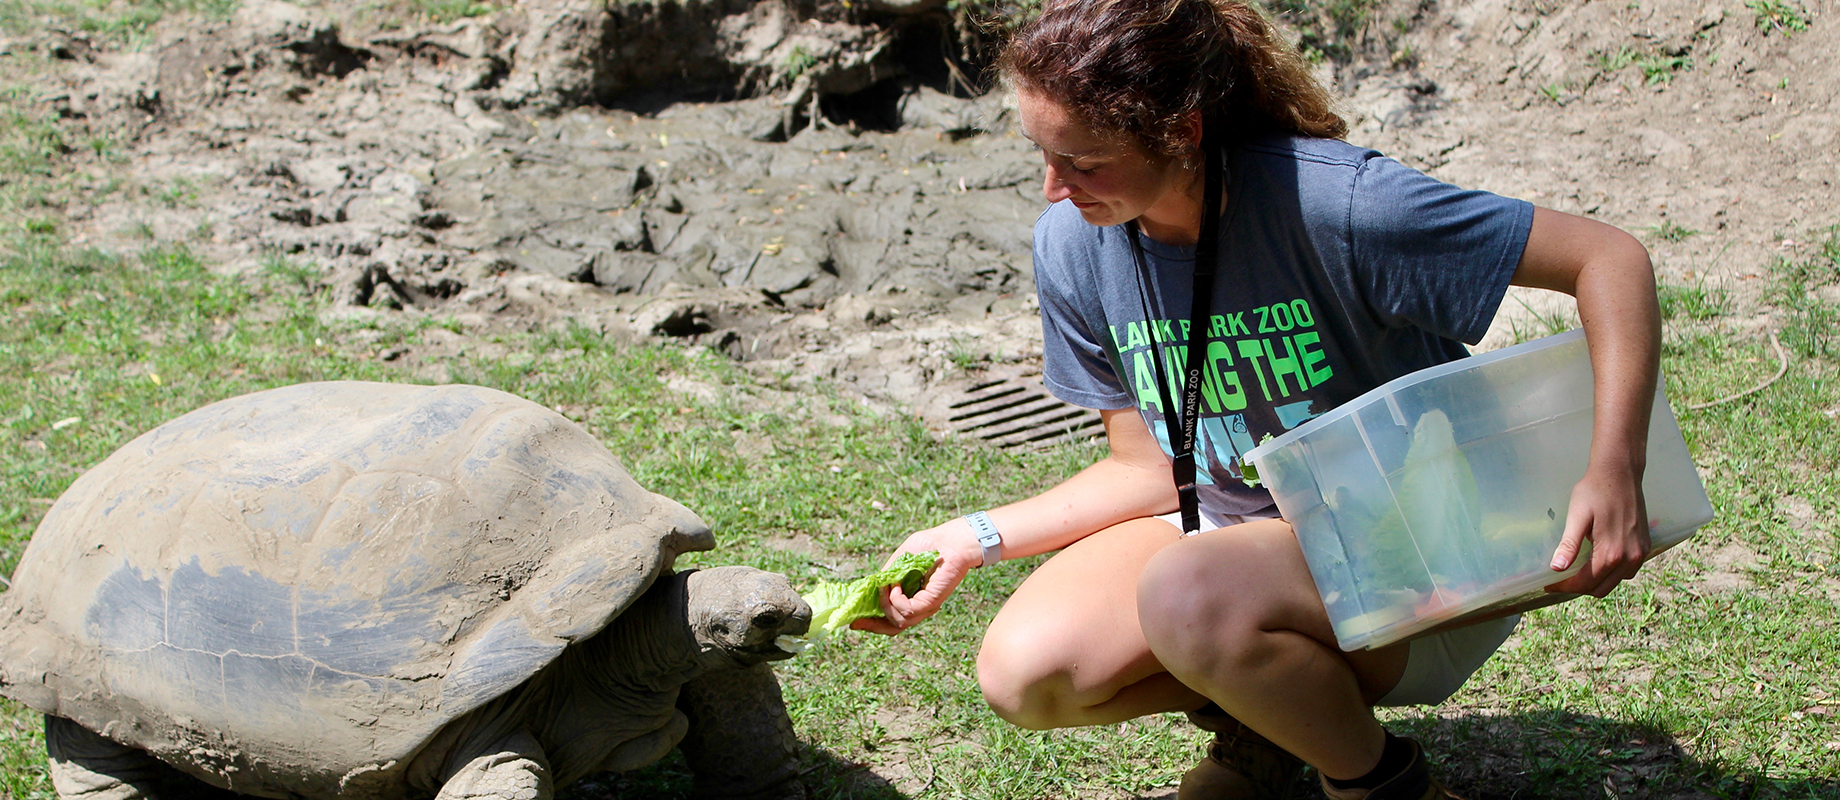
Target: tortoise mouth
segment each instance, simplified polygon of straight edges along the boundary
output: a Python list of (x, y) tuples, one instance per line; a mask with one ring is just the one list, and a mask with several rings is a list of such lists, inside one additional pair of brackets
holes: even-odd
[(773, 661), (789, 659), (797, 654), (783, 649), (774, 641), (770, 641), (759, 644), (747, 646), (738, 651), (749, 659), (761, 661)]
[(809, 607), (802, 607), (790, 616), (783, 619), (774, 628), (775, 635), (757, 643), (744, 646), (741, 650), (751, 657), (766, 660), (785, 660), (803, 651), (803, 646), (789, 647), (789, 639), (801, 644), (805, 642), (804, 636), (810, 631)]

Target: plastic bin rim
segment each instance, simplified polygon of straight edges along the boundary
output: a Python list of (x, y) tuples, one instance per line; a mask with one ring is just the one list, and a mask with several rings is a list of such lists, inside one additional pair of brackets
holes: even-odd
[(1401, 376), (1377, 387), (1248, 451), (1243, 457), (1256, 468), (1263, 458), (1358, 410), (1378, 401), (1381, 397), (1412, 385), (1528, 352), (1545, 349), (1569, 343), (1585, 336), (1582, 328), (1568, 331), (1508, 347), (1447, 362)]

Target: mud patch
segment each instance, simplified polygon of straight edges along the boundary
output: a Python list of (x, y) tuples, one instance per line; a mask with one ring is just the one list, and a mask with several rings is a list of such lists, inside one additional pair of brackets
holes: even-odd
[[(43, 102), (76, 141), (111, 138), (116, 161), (71, 153), (93, 188), (125, 180), (138, 192), (79, 191), (57, 200), (76, 245), (130, 252), (153, 240), (184, 241), (227, 271), (260, 270), (282, 261), (320, 275), (352, 312), (455, 318), (460, 339), (564, 324), (704, 346), (793, 381), (832, 380), (875, 402), (914, 409), (983, 379), (978, 372), (1040, 358), (1029, 257), (1040, 170), (999, 95), (977, 96), (979, 56), (942, 3), (869, 3), (853, 11), (820, 3), (528, 0), (489, 17), (388, 31), (353, 28), (330, 9), (250, 0), (228, 21), (170, 18), (132, 50), (75, 32), (10, 45), (58, 60)], [(1757, 312), (1768, 266), (1808, 224), (1826, 224), (1836, 205), (1832, 86), (1840, 76), (1838, 28), (1820, 23), (1794, 36), (1758, 29), (1744, 12), (1673, 0), (1632, 8), (1586, 3), (1485, 0), (1445, 10), (1381, 2), (1353, 35), (1330, 44), (1305, 17), (1288, 17), (1308, 45), (1328, 47), (1320, 70), (1345, 98), (1354, 142), (1378, 148), (1447, 181), (1509, 194), (1625, 227), (1650, 245), (1663, 281), (1729, 292), (1740, 315)], [(1492, 347), (1576, 320), (1569, 298), (1516, 289), (1482, 346)], [(440, 357), (475, 346), (456, 341), (387, 354), (417, 377), (441, 378)], [(943, 431), (952, 415), (924, 414)]]

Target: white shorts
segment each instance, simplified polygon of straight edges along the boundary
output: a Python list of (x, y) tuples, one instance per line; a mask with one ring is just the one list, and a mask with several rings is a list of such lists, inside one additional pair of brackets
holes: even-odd
[[(1376, 706), (1436, 705), (1451, 696), (1485, 663), (1517, 627), (1520, 617), (1513, 615), (1411, 640), (1409, 644), (1406, 668), (1398, 684), (1377, 702)], [(1202, 530), (1210, 530), (1273, 517), (1228, 515), (1218, 516), (1201, 510)], [(1180, 530), (1182, 526), (1180, 511), (1156, 517)]]

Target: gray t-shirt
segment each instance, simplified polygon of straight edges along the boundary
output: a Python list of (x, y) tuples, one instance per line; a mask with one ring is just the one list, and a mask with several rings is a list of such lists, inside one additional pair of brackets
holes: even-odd
[[(1280, 434), (1393, 378), (1467, 355), (1460, 342), (1475, 343), (1486, 333), (1524, 249), (1534, 209), (1526, 202), (1449, 186), (1375, 152), (1334, 140), (1273, 137), (1229, 149), (1213, 310), (1205, 329), (1206, 355), (1196, 458), (1199, 501), (1213, 514), (1257, 514), (1272, 507), (1268, 492), (1243, 484), (1238, 458), (1266, 436)], [(1047, 208), (1036, 223), (1034, 261), (1044, 328), (1044, 379), (1052, 393), (1071, 404), (1100, 409), (1137, 407), (1167, 452), (1171, 451), (1151, 348), (1155, 341), (1171, 396), (1179, 403), (1190, 327), (1194, 248), (1169, 246), (1140, 236), (1151, 279), (1143, 292), (1124, 227), (1088, 225), (1069, 202)]]

